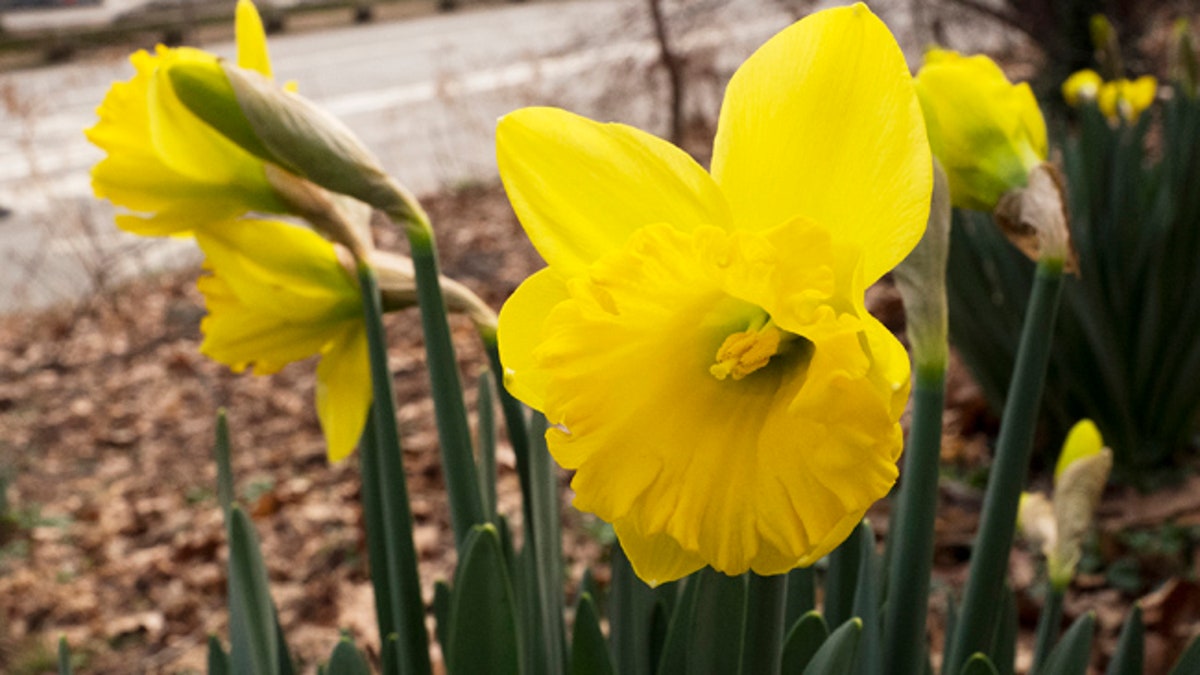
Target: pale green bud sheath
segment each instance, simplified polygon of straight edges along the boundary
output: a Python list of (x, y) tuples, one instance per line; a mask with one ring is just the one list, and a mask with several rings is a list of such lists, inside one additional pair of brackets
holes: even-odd
[(903, 675), (920, 671), (926, 635), (926, 616), (937, 500), (947, 346), (947, 306), (945, 282), (951, 219), (950, 189), (942, 166), (934, 159), (934, 177), (931, 207), (927, 227), (918, 245), (892, 273), (903, 300), (915, 374), (911, 428), (904, 456), (896, 505), (888, 540), (888, 599), (884, 627), (884, 663), (888, 675)]
[(180, 64), (169, 71), (169, 78), (180, 100), (198, 117), (250, 153), (329, 191), (351, 196), (380, 210), (411, 228), (429, 230), (429, 221), (422, 208), (407, 190), (384, 171), (379, 161), (344, 124), (303, 97), (279, 87), (260, 74), (222, 61), (211, 64)]

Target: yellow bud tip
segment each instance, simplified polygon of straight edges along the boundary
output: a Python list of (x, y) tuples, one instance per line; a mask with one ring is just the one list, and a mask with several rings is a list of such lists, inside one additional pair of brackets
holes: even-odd
[(1076, 461), (1100, 453), (1104, 446), (1102, 437), (1094, 422), (1089, 419), (1083, 419), (1074, 425), (1068, 434), (1055, 469), (1055, 480), (1057, 481), (1067, 467)]
[(786, 341), (786, 334), (769, 321), (760, 328), (753, 328), (729, 335), (717, 351), (715, 364), (710, 367), (710, 373), (719, 380), (724, 380), (731, 376), (736, 382), (767, 365), (771, 358), (779, 352), (781, 345)]

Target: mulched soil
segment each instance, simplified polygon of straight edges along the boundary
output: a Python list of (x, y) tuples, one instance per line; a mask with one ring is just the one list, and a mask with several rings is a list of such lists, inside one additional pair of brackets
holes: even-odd
[[(254, 517), (286, 636), (305, 673), (327, 658), (341, 628), (349, 631), (360, 645), (376, 645), (355, 459), (328, 465), (313, 406), (313, 363), (293, 364), (271, 378), (236, 374), (198, 354), (203, 303), (194, 286), (197, 269), (135, 281), (119, 290), (45, 312), (0, 318), (0, 464), (8, 478), (9, 521), (0, 522), (0, 672), (17, 673), (53, 672), (53, 644), (64, 634), (78, 656), (77, 673), (203, 672), (207, 635), (226, 636), (226, 551), (211, 454), (215, 412), (225, 406), (232, 427), (237, 491)], [(391, 354), (424, 589), (431, 598), (433, 580), (451, 576), (454, 560), (417, 316), (412, 310), (389, 317)], [(445, 272), (470, 286), (496, 308), (539, 263), (497, 186), (476, 186), (429, 198), (425, 204), (437, 225)], [(1148, 673), (1166, 672), (1162, 665), (1200, 625), (1200, 589), (1190, 580), (1191, 540), (1164, 563), (1138, 589), (1114, 590), (1103, 574), (1081, 575), (1065, 605), (1068, 618), (1096, 610), (1103, 648), (1092, 665), (1102, 665), (1130, 601), (1162, 579), (1167, 582), (1142, 600), (1149, 628)], [(1175, 523), (1180, 527), (1200, 525), (1200, 482), (1190, 477), (1182, 485), (1147, 496), (1114, 489), (1103, 506), (1099, 551), (1109, 559), (1128, 553), (1124, 532)], [(962, 477), (987, 465), (994, 423), (970, 379), (955, 366), (948, 391), (944, 451), (948, 475)], [(943, 480), (935, 587), (960, 586), (979, 508), (980, 493), (965, 480)], [(571, 577), (578, 579), (584, 567), (604, 562), (594, 521), (567, 506), (564, 476), (564, 509)], [(1028, 657), (1038, 604), (1038, 563), (1028, 552), (1013, 553), (1012, 576), (1023, 624), (1023, 659)], [(465, 382), (471, 382), (483, 369), (484, 357), (468, 321), (452, 323)], [(511, 450), (500, 452), (501, 508), (519, 528), (520, 512)], [(884, 285), (871, 290), (868, 304), (895, 330), (903, 326), (895, 291)], [(379, 229), (382, 246), (402, 250), (397, 231)], [(940, 644), (941, 596), (933, 601), (935, 645)], [(871, 514), (880, 533), (886, 530), (886, 506)]]

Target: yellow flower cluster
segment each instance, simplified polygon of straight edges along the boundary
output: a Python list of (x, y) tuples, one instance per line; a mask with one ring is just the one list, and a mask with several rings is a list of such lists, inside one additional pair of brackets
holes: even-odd
[[(245, 218), (248, 212), (287, 213), (295, 210), (271, 180), (276, 169), (196, 116), (181, 100), (171, 74), (182, 69), (218, 67), (218, 57), (196, 49), (159, 47), (153, 54), (141, 51), (131, 57), (136, 72), (131, 80), (114, 84), (98, 109), (99, 123), (86, 131), (88, 139), (107, 153), (91, 172), (94, 194), (130, 211), (116, 216), (120, 228), (144, 236), (194, 236), (206, 256), (207, 275), (198, 282), (209, 312), (203, 323), (202, 353), (239, 371), (251, 365), (260, 374), (276, 372), (286, 364), (318, 355), (316, 402), (331, 461), (352, 453), (365, 422), (371, 394), (361, 303), (356, 282), (340, 262), (334, 245), (308, 229), (288, 222)], [(239, 0), (236, 17), (238, 65), (269, 79), (272, 75), (265, 35), (259, 15), (249, 0)]]
[(575, 505), (611, 522), (637, 574), (651, 585), (671, 581), (708, 565), (728, 574), (776, 574), (817, 561), (845, 539), (872, 503), (886, 494), (897, 477), (902, 415), (909, 391), (910, 364), (902, 346), (864, 307), (864, 290), (904, 258), (921, 237), (929, 211), (932, 163), (920, 108), (902, 53), (884, 24), (862, 4), (815, 13), (774, 36), (742, 65), (729, 83), (718, 122), (711, 173), (668, 142), (628, 126), (598, 123), (555, 108), (527, 108), (502, 117), (496, 135), (501, 177), (521, 223), (548, 266), (525, 281), (500, 312), (499, 341), (509, 391), (547, 415), (549, 451), (574, 474)]
[(1108, 120), (1114, 124), (1120, 123), (1135, 124), (1143, 112), (1150, 107), (1157, 95), (1157, 80), (1152, 76), (1143, 76), (1131, 81), (1123, 78), (1111, 81), (1104, 81), (1097, 72), (1086, 69), (1073, 74), (1062, 84), (1062, 95), (1069, 105), (1076, 107), (1088, 102), (1095, 102)]

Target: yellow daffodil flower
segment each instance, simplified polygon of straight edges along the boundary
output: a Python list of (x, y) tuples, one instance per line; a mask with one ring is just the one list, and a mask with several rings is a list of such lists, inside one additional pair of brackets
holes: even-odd
[(947, 172), (953, 206), (991, 212), (1005, 192), (1025, 186), (1030, 171), (1047, 158), (1047, 134), (1044, 120), (1028, 84), (1013, 85), (993, 61), (982, 55), (964, 57), (952, 51), (933, 49), (926, 54), (924, 64), (916, 77), (916, 87), (924, 113), (932, 151)]
[(1135, 80), (1121, 79), (1104, 83), (1099, 90), (1097, 101), (1101, 111), (1111, 123), (1124, 122), (1130, 124), (1136, 123), (1142, 112), (1149, 108), (1153, 102), (1157, 93), (1157, 79), (1151, 76), (1143, 76)]
[[(131, 81), (114, 83), (98, 109), (99, 122), (86, 132), (88, 139), (108, 154), (91, 171), (94, 194), (141, 215), (123, 214), (117, 217), (118, 226), (136, 234), (151, 236), (186, 233), (206, 224), (218, 222), (249, 211), (282, 212), (286, 210), (265, 174), (264, 163), (196, 117), (179, 99), (167, 73), (180, 65), (217, 64), (217, 57), (197, 49), (158, 47), (153, 55), (142, 50), (130, 57), (136, 71)], [(271, 73), (264, 32), (259, 17), (250, 0), (239, 0), (236, 25), (239, 65), (270, 77)]]
[(741, 66), (730, 81), (718, 123), (711, 174), (675, 146), (629, 126), (598, 123), (555, 108), (526, 108), (502, 117), (497, 130), (498, 162), (507, 193), (528, 235), (549, 266), (523, 282), (501, 311), (498, 337), (508, 387), (515, 396), (547, 414), (549, 450), (573, 475), (574, 505), (611, 522), (637, 574), (649, 584), (665, 583), (709, 565), (725, 573), (777, 574), (817, 561), (845, 539), (872, 503), (886, 494), (896, 479), (902, 436), (898, 422), (908, 397), (910, 365), (902, 346), (864, 307), (864, 290), (904, 258), (922, 236), (930, 205), (932, 161), (916, 96), (901, 51), (883, 23), (862, 4), (815, 13), (774, 36)]
[(1092, 101), (1096, 99), (1100, 88), (1103, 82), (1099, 74), (1090, 69), (1084, 69), (1074, 73), (1062, 83), (1062, 93), (1065, 101), (1072, 107), (1076, 107), (1085, 101)]
[(201, 325), (204, 336), (201, 352), (239, 372), (252, 365), (257, 375), (275, 373), (288, 363), (318, 355), (316, 405), (331, 462), (349, 456), (360, 438), (372, 397), (363, 312), (358, 287), (339, 260), (334, 245), (307, 229), (279, 221), (244, 221), (220, 223), (195, 231), (196, 241), (204, 252), (210, 274), (199, 279), (198, 286), (204, 296), (208, 313)]

